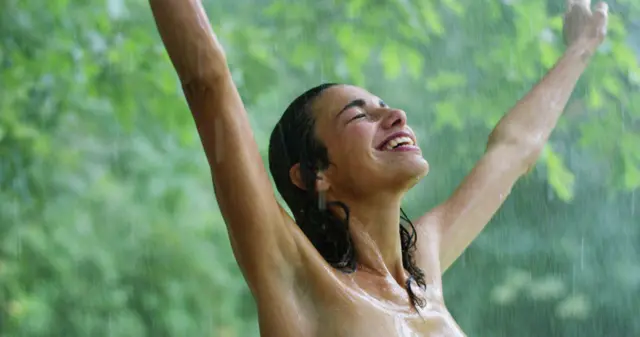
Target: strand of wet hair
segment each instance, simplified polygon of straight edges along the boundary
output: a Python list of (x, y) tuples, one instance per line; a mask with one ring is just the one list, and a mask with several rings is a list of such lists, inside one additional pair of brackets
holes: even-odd
[(415, 294), (411, 286), (411, 282), (415, 282), (418, 287), (422, 289), (426, 289), (426, 284), (424, 278), (424, 272), (416, 266), (413, 256), (416, 247), (417, 237), (415, 226), (401, 207), (401, 220), (404, 220), (410, 227), (411, 231), (400, 225), (403, 265), (406, 268), (410, 275), (407, 280), (405, 286), (412, 305), (417, 307), (424, 308), (426, 304), (426, 302), (424, 298)]
[[(319, 206), (319, 201), (310, 201), (305, 207), (303, 222), (299, 224), (307, 235), (312, 243), (329, 264), (335, 268), (347, 273), (354, 272), (356, 268), (356, 257), (348, 227), (350, 216), (349, 208), (344, 203), (337, 201), (327, 202), (322, 211)], [(334, 206), (341, 208), (345, 213), (345, 219), (340, 219), (331, 212), (329, 208)], [(342, 252), (341, 256), (330, 254), (335, 252), (338, 253)], [(344, 241), (340, 241), (341, 236)]]

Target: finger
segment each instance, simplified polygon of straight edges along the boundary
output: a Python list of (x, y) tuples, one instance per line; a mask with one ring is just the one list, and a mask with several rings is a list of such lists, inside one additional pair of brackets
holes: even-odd
[(567, 12), (571, 11), (572, 7), (577, 6), (586, 9), (590, 9), (591, 4), (591, 0), (566, 0), (566, 10)]
[(604, 2), (599, 2), (596, 6), (594, 10), (597, 13), (601, 13), (601, 14), (606, 16), (608, 13), (608, 4)]
[(569, 8), (575, 5), (582, 6), (580, 7), (590, 8), (591, 4), (591, 0), (566, 0), (567, 8)]
[(596, 6), (593, 13), (594, 19), (596, 23), (596, 27), (598, 27), (603, 30), (599, 33), (606, 34), (606, 30), (608, 17), (608, 5), (604, 2), (599, 2)]

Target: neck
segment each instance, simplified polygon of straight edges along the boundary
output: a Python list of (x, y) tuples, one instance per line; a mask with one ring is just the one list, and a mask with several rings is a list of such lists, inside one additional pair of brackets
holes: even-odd
[(392, 195), (378, 195), (365, 199), (357, 198), (357, 200), (344, 198), (339, 199), (347, 205), (350, 211), (349, 228), (357, 258), (357, 262), (360, 267), (384, 276), (392, 276), (399, 284), (404, 284), (406, 278), (402, 262), (402, 254), (399, 229), (400, 217), (400, 207), (402, 195), (396, 194)]

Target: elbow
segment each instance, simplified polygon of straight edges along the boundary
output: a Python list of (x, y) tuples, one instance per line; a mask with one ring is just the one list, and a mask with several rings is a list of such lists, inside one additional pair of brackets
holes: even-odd
[(226, 80), (231, 78), (231, 74), (226, 66), (222, 67), (206, 66), (201, 68), (193, 69), (189, 71), (185, 71), (179, 74), (180, 81), (183, 88), (211, 88), (216, 87)]
[(541, 152), (546, 142), (546, 138), (541, 134), (533, 134), (529, 132), (520, 132), (517, 130), (511, 130), (503, 131), (496, 129), (488, 136), (487, 149), (496, 146), (506, 146), (518, 148), (521, 153), (525, 155), (537, 157)]
[(517, 162), (522, 168), (523, 174), (530, 171), (535, 165), (544, 147), (545, 143), (539, 139), (514, 135), (509, 136), (492, 133), (488, 140), (486, 152), (500, 151), (498, 152), (504, 153), (505, 150), (511, 162)]

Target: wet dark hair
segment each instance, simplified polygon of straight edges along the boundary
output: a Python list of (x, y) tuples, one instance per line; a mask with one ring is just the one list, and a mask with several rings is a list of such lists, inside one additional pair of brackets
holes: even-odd
[[(311, 110), (311, 105), (326, 89), (340, 84), (326, 83), (308, 90), (295, 99), (288, 107), (276, 125), (270, 137), (269, 152), (269, 166), (277, 188), (293, 214), (295, 221), (324, 259), (333, 267), (347, 273), (354, 272), (356, 268), (356, 255), (348, 229), (349, 221), (349, 207), (340, 201), (325, 203), (324, 196), (316, 191), (317, 173), (328, 168), (330, 164), (327, 149), (315, 135), (315, 119)], [(414, 294), (410, 285), (413, 280), (421, 289), (426, 287), (422, 270), (415, 265), (414, 255), (417, 237), (414, 226), (401, 208), (400, 229), (403, 267), (410, 273), (406, 286), (412, 304), (421, 307), (425, 305), (424, 300)], [(298, 188), (291, 180), (289, 171), (296, 163), (300, 163), (300, 176), (305, 189)], [(341, 208), (346, 215), (343, 220), (328, 209), (332, 207)]]

